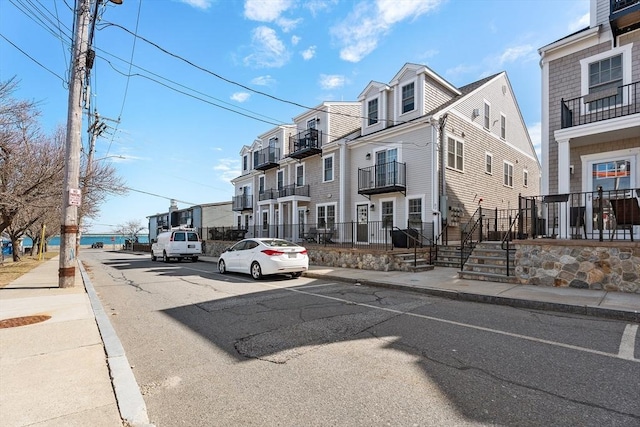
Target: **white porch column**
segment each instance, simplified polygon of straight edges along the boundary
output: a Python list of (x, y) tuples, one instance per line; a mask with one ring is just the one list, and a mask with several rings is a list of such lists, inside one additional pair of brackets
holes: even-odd
[(293, 218), (292, 219), (291, 223), (293, 224), (292, 227), (292, 241), (296, 243), (299, 239), (299, 233), (298, 210), (298, 201), (294, 199), (292, 202), (292, 212), (291, 214)]
[(283, 223), (284, 225), (284, 217), (283, 204), (282, 202), (278, 202), (278, 210), (279, 214), (278, 219), (278, 236), (279, 238), (283, 238), (285, 237)]
[(277, 226), (275, 223), (275, 205), (272, 203), (270, 203), (269, 206), (268, 222), (269, 224), (268, 237), (275, 237), (274, 232), (275, 234), (275, 227), (273, 226)]
[[(565, 194), (570, 193), (570, 139), (563, 139), (561, 140), (557, 140), (558, 144), (558, 164), (557, 162), (558, 171), (557, 175), (558, 179), (558, 194)], [(560, 204), (559, 219), (559, 238), (564, 239), (570, 238), (569, 208), (566, 203)]]

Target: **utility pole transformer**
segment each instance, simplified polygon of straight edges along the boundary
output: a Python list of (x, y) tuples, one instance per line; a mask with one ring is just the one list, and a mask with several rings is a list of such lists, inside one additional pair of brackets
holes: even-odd
[(90, 0), (77, 0), (75, 31), (73, 45), (72, 63), (69, 86), (68, 111), (66, 143), (65, 172), (63, 187), (62, 214), (62, 223), (60, 235), (59, 288), (73, 287), (75, 283), (75, 272), (77, 260), (76, 253), (76, 238), (79, 230), (78, 211), (81, 196), (79, 183), (81, 138), (83, 102), (83, 86), (87, 70), (88, 26), (90, 7)]

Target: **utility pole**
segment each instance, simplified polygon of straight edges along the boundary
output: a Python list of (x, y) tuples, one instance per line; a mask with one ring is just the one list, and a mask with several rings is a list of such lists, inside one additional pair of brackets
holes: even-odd
[(68, 110), (65, 165), (65, 173), (63, 187), (62, 210), (62, 223), (60, 235), (59, 288), (73, 287), (75, 283), (76, 255), (76, 238), (79, 230), (78, 215), (78, 209), (81, 195), (79, 185), (82, 115), (83, 107), (83, 86), (87, 70), (88, 26), (90, 7), (90, 0), (77, 0), (75, 31), (73, 44), (72, 63), (69, 87)]

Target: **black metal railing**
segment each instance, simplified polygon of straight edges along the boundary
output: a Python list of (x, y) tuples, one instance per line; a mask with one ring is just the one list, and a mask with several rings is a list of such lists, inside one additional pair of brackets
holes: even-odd
[(510, 261), (511, 249), (510, 244), (513, 239), (517, 226), (519, 219), (519, 212), (516, 213), (515, 217), (509, 216), (509, 225), (501, 241), (501, 248), (506, 251), (506, 276), (510, 276)]
[(310, 186), (308, 185), (299, 186), (295, 184), (291, 184), (283, 187), (278, 191), (278, 197), (301, 196), (310, 197)]
[(519, 238), (585, 239), (602, 241), (607, 240), (634, 240), (634, 231), (637, 235), (640, 224), (640, 188), (617, 190), (603, 190), (600, 186), (598, 190), (590, 192), (570, 193), (520, 198), (519, 217), (517, 231)]
[(256, 164), (254, 166), (255, 169), (260, 170), (264, 170), (279, 166), (278, 165), (278, 161), (280, 160), (280, 149), (275, 147), (268, 147), (258, 151)]
[(640, 82), (633, 83), (567, 100), (561, 99), (561, 128), (567, 128), (625, 116), (633, 114), (640, 113)]
[(253, 195), (240, 195), (232, 197), (232, 210), (235, 211), (249, 210), (253, 209)]
[(289, 138), (289, 157), (300, 158), (306, 157), (308, 155), (316, 154), (317, 152), (321, 152), (322, 144), (322, 132), (316, 129), (308, 129), (295, 135), (291, 135)]
[(382, 164), (377, 164), (373, 166), (358, 169), (358, 194), (374, 194), (391, 191), (397, 191), (406, 189), (406, 164), (394, 161)]
[(279, 195), (279, 190), (275, 189), (268, 189), (259, 193), (259, 201), (263, 201), (277, 199)]
[(483, 211), (482, 206), (479, 206), (466, 224), (461, 227), (460, 250), (460, 269), (462, 270), (465, 263), (471, 254), (476, 244), (483, 241)]
[(614, 14), (612, 13), (618, 12), (630, 6), (639, 4), (640, 0), (610, 0), (610, 13)]

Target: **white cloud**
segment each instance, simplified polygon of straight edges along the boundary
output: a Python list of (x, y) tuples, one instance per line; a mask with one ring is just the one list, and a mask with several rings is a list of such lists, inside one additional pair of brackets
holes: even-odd
[(448, 76), (453, 77), (458, 76), (462, 74), (466, 74), (474, 72), (478, 70), (478, 66), (474, 65), (471, 65), (461, 64), (457, 66), (446, 70), (445, 73)]
[(510, 47), (505, 50), (502, 54), (500, 54), (498, 61), (501, 67), (506, 63), (514, 62), (517, 60), (525, 61), (532, 60), (537, 58), (536, 50), (534, 46), (530, 45), (519, 45), (521, 46)]
[(569, 26), (568, 27), (569, 32), (573, 33), (574, 32), (581, 29), (588, 27), (590, 24), (590, 13), (588, 12), (583, 15), (570, 22)]
[(430, 49), (418, 55), (418, 56), (421, 60), (425, 60), (433, 57), (440, 53), (439, 52), (439, 51), (435, 49)]
[(308, 60), (312, 59), (315, 55), (316, 51), (316, 46), (310, 46), (309, 48), (301, 52), (301, 54), (304, 60)]
[(311, 0), (304, 3), (304, 7), (308, 9), (314, 17), (317, 16), (318, 13), (331, 8), (331, 6), (336, 5), (340, 0)]
[(345, 82), (345, 77), (341, 75), (331, 75), (321, 74), (319, 82), (323, 90), (328, 90), (338, 88), (344, 86)]
[(528, 131), (535, 150), (540, 161), (542, 160), (541, 155), (541, 122), (537, 122), (527, 127)]
[(401, 1), (393, 0), (378, 0), (374, 3), (365, 0), (358, 3), (344, 21), (331, 29), (331, 33), (342, 47), (340, 53), (341, 59), (351, 62), (358, 62), (370, 53), (377, 47), (379, 39), (387, 34), (395, 24), (408, 19), (414, 19), (436, 8), (443, 0), (405, 0)]
[(214, 0), (180, 0), (181, 2), (196, 8), (204, 10), (208, 9), (213, 4)]
[(288, 32), (295, 28), (301, 21), (301, 19), (292, 19), (283, 17), (282, 14), (286, 12), (295, 5), (293, 0), (245, 0), (244, 14), (245, 18), (253, 21), (275, 23), (281, 27), (284, 32)]
[(218, 164), (213, 167), (213, 170), (217, 172), (217, 177), (222, 181), (226, 183), (240, 175), (240, 161), (236, 159), (224, 158), (226, 159), (219, 159)]
[(293, 46), (295, 46), (300, 42), (301, 38), (301, 37), (295, 35), (291, 37), (291, 42)]
[(260, 67), (282, 67), (289, 59), (290, 55), (282, 41), (277, 37), (276, 32), (272, 29), (264, 26), (260, 26), (252, 31), (252, 45), (254, 52), (244, 58), (245, 64)]
[(231, 97), (232, 100), (242, 103), (249, 99), (250, 95), (249, 93), (245, 92), (235, 92)]
[(255, 85), (262, 86), (271, 86), (275, 84), (275, 79), (274, 79), (269, 75), (265, 75), (263, 76), (259, 76), (251, 80), (251, 83)]

